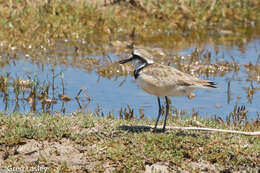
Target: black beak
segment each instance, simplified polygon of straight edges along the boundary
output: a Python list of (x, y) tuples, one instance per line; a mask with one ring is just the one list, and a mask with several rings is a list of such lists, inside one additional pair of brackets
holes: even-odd
[(125, 59), (119, 61), (120, 64), (123, 64), (133, 60), (133, 56), (131, 55), (129, 58)]

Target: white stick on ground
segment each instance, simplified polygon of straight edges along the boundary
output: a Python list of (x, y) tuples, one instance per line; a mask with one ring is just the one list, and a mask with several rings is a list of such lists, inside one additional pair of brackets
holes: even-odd
[[(239, 131), (233, 130), (228, 130), (220, 129), (210, 128), (194, 127), (179, 127), (167, 126), (166, 129), (171, 130), (194, 130), (207, 131), (218, 132), (229, 133), (240, 134), (250, 136), (258, 136), (260, 135), (260, 131), (252, 132)], [(153, 128), (152, 126), (149, 127)]]

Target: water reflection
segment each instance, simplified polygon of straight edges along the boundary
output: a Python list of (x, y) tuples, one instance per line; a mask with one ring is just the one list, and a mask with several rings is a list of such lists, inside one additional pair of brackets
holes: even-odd
[[(114, 114), (119, 117), (124, 112), (128, 112), (129, 116), (155, 118), (157, 109), (155, 97), (140, 90), (132, 77), (127, 75), (132, 74), (132, 68), (130, 65), (122, 66), (115, 62), (120, 58), (111, 52), (98, 56), (87, 55), (79, 51), (79, 47), (76, 43), (72, 46), (62, 43), (57, 43), (58, 51), (49, 52), (45, 57), (33, 58), (26, 54), (2, 54), (1, 67), (0, 91), (1, 103), (0, 111), (9, 112), (17, 111), (22, 112), (34, 111), (39, 112), (49, 112), (51, 113), (60, 112), (68, 114), (75, 111), (88, 112), (98, 112), (101, 114)], [(259, 63), (258, 65), (259, 57), (260, 39), (249, 43), (241, 52), (240, 48), (235, 46), (231, 48), (220, 46), (206, 46), (202, 49), (190, 48), (177, 53), (166, 49), (163, 55), (156, 49), (158, 55), (156, 60), (161, 63), (172, 65), (181, 70), (206, 79), (207, 78), (217, 83), (219, 89), (215, 90), (199, 90), (195, 91), (196, 97), (192, 100), (185, 98), (172, 98), (173, 110), (183, 112), (189, 114), (197, 113), (201, 115), (210, 117), (217, 116), (224, 118), (231, 113), (236, 105), (242, 106), (249, 118), (253, 119), (259, 111)], [(127, 52), (123, 52), (121, 56), (127, 55)]]

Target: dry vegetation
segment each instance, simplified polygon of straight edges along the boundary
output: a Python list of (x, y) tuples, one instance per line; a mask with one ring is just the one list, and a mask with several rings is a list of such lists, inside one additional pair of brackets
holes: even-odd
[[(241, 43), (241, 46), (259, 34), (259, 7), (260, 5), (258, 0), (231, 0), (219, 1), (213, 0), (209, 1), (205, 0), (167, 1), (124, 0), (116, 1), (109, 1), (105, 4), (100, 1), (96, 5), (95, 1), (77, 0), (79, 1), (60, 1), (56, 0), (46, 1), (12, 1), (0, 1), (0, 23), (1, 27), (0, 31), (1, 45), (10, 49), (17, 47), (22, 49), (35, 48), (39, 49), (52, 46), (58, 40), (82, 40), (86, 41), (88, 45), (99, 45), (102, 47), (114, 40), (131, 40), (131, 34), (134, 28), (136, 36), (135, 40), (137, 44), (159, 44), (158, 47), (183, 48), (190, 44), (210, 42), (225, 44)], [(163, 43), (157, 42), (164, 39)]]

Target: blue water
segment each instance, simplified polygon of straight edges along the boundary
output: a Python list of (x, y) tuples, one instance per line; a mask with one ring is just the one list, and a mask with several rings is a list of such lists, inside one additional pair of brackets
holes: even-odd
[[(91, 73), (84, 70), (60, 65), (55, 66), (43, 64), (36, 65), (29, 61), (21, 58), (13, 63), (8, 64), (0, 70), (1, 75), (10, 72), (11, 76), (27, 79), (28, 73), (32, 76), (37, 76), (38, 80), (42, 82), (49, 80), (50, 82), (52, 76), (51, 69), (54, 68), (54, 73), (58, 75), (55, 79), (55, 88), (54, 98), (58, 100), (58, 93), (62, 93), (60, 72), (62, 72), (65, 85), (65, 94), (71, 97), (75, 97), (81, 88), (85, 88), (87, 92), (87, 97), (91, 98), (89, 103), (86, 99), (80, 101), (81, 106), (87, 106), (81, 110), (75, 99), (65, 104), (65, 113), (68, 114), (76, 111), (95, 112), (99, 106), (102, 112), (106, 114), (110, 112), (119, 117), (120, 108), (127, 108), (127, 105), (134, 109), (134, 115), (138, 118), (140, 106), (142, 108), (146, 117), (155, 119), (158, 110), (156, 97), (146, 93), (139, 89), (132, 76), (109, 79), (98, 76), (94, 69)], [(255, 119), (257, 114), (260, 110), (260, 91), (256, 89), (251, 104), (247, 98), (247, 92), (246, 87), (250, 87), (251, 82), (247, 80), (246, 70), (243, 65), (250, 62), (255, 64), (260, 54), (260, 40), (256, 40), (248, 44), (243, 50), (236, 46), (232, 47), (218, 46), (218, 47), (209, 45), (204, 48), (209, 51), (220, 60), (223, 59), (232, 62), (232, 57), (234, 57), (235, 61), (240, 64), (240, 69), (238, 73), (231, 72), (221, 77), (209, 77), (208, 79), (216, 82), (219, 89), (203, 89), (195, 91), (196, 97), (191, 100), (185, 97), (171, 98), (173, 106), (176, 106), (178, 110), (184, 110), (190, 115), (194, 111), (198, 111), (199, 115), (208, 117), (219, 116), (224, 119), (233, 110), (235, 103), (239, 106), (245, 105), (248, 111), (249, 119)], [(21, 101), (17, 110), (24, 113), (30, 111), (30, 105), (25, 101)], [(62, 102), (58, 101), (58, 104), (53, 105), (51, 112), (61, 112)], [(231, 99), (228, 104), (227, 97), (227, 87), (229, 79), (231, 82)], [(194, 48), (189, 48), (176, 53), (179, 55), (187, 55), (191, 53)], [(12, 112), (16, 104), (10, 99), (7, 112)], [(0, 111), (4, 111), (5, 106), (0, 98)], [(119, 58), (114, 54), (110, 52), (110, 56), (113, 61)], [(251, 81), (255, 88), (260, 87), (258, 81)], [(217, 47), (220, 53), (216, 55), (214, 53)], [(37, 110), (41, 110), (40, 104), (37, 104)], [(120, 88), (119, 84), (124, 80), (126, 80)], [(50, 91), (49, 96), (51, 97), (53, 93)], [(206, 79), (205, 75), (200, 77)]]

